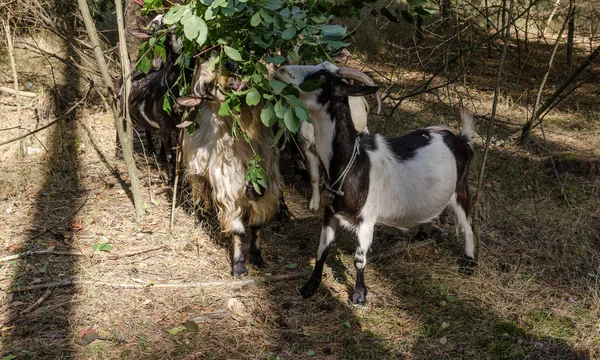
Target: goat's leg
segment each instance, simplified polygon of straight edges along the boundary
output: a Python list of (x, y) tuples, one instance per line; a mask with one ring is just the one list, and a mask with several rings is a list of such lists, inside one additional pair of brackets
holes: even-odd
[(468, 206), (466, 206), (461, 202), (457, 201), (457, 197), (456, 194), (451, 197), (450, 203), (455, 213), (460, 231), (464, 234), (465, 242), (464, 254), (459, 260), (460, 271), (466, 275), (470, 275), (474, 272), (476, 265), (475, 254), (474, 237), (472, 228), (467, 216)]
[(168, 131), (161, 132), (161, 152), (165, 152), (168, 175), (168, 184), (173, 186), (175, 177), (175, 161), (176, 156), (174, 151), (172, 147), (171, 136), (170, 130)]
[(261, 225), (257, 225), (255, 226), (251, 226), (251, 232), (250, 247), (249, 251), (250, 257), (249, 261), (254, 267), (259, 268), (264, 268), (264, 262), (261, 253), (260, 237), (260, 233)]
[(149, 128), (145, 128), (146, 144), (146, 153), (149, 155), (153, 155), (155, 150), (154, 149), (154, 145), (153, 140), (152, 133)]
[(312, 192), (311, 199), (309, 205), (309, 210), (318, 210), (320, 203), (320, 176), (319, 169), (320, 161), (316, 154), (309, 149), (305, 153), (308, 160), (312, 188)]
[(358, 241), (358, 245), (356, 250), (354, 264), (356, 272), (356, 283), (352, 295), (352, 303), (357, 304), (364, 305), (366, 301), (367, 290), (364, 281), (364, 269), (366, 265), (366, 259), (368, 251), (372, 243), (374, 228), (374, 224), (361, 223), (357, 229)]
[(238, 219), (235, 221), (235, 225), (233, 228), (233, 243), (232, 266), (232, 275), (237, 277), (242, 276), (247, 274), (247, 271), (245, 263), (245, 259), (243, 251), (243, 239), (245, 231), (242, 221)]
[(323, 267), (328, 254), (328, 250), (329, 246), (334, 239), (336, 230), (339, 223), (339, 220), (333, 216), (333, 213), (330, 208), (326, 208), (323, 224), (320, 237), (320, 242), (317, 254), (316, 263), (310, 278), (306, 284), (300, 290), (302, 297), (307, 298), (313, 296), (321, 282), (322, 278)]

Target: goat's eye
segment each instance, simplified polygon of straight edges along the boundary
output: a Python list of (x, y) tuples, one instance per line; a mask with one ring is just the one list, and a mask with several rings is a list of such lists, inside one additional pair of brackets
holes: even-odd
[(325, 81), (326, 80), (324, 75), (321, 75), (319, 79), (322, 81)]

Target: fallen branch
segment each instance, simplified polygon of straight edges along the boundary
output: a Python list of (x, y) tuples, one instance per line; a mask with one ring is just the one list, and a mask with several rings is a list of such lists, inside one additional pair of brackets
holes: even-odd
[(50, 296), (52, 289), (48, 289), (36, 302), (32, 304), (21, 312), (21, 316), (30, 312), (38, 306)]
[(380, 252), (375, 254), (371, 256), (369, 260), (371, 263), (375, 263), (393, 256), (405, 253), (412, 249), (419, 248), (431, 245), (436, 242), (433, 240), (427, 240), (413, 244), (408, 245), (405, 247), (400, 247), (389, 250), (384, 252)]
[(263, 283), (268, 284), (280, 281), (291, 280), (302, 278), (308, 276), (311, 272), (306, 269), (301, 271), (292, 273), (267, 276), (261, 278), (247, 279), (243, 280), (225, 281), (196, 282), (188, 283), (154, 283), (150, 282), (146, 284), (116, 283), (88, 280), (66, 280), (49, 283), (18, 287), (11, 289), (11, 284), (0, 284), (0, 289), (8, 293), (14, 293), (31, 291), (43, 289), (88, 285), (115, 287), (125, 289), (136, 289), (155, 288), (166, 289), (195, 288), (206, 288), (224, 286), (237, 288), (255, 284), (259, 284)]
[(127, 253), (119, 254), (110, 254), (108, 258), (112, 260), (116, 259), (133, 256), (158, 250), (162, 249), (166, 246), (161, 246), (157, 247), (136, 251)]
[(44, 250), (32, 250), (0, 258), (0, 262), (6, 262), (10, 261), (29, 256), (40, 255), (58, 255), (81, 256), (86, 256), (85, 254), (78, 252), (66, 251)]
[[(37, 94), (32, 92), (20, 91), (19, 89), (18, 94), (20, 96), (31, 98), (36, 98), (37, 96)], [(0, 91), (3, 92), (13, 95), (17, 96), (17, 91), (14, 89), (9, 88), (1, 86), (0, 87)]]

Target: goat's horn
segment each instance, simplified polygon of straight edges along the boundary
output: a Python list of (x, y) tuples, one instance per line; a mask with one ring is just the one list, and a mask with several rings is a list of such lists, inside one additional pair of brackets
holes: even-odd
[[(367, 75), (353, 68), (349, 67), (339, 67), (339, 75), (347, 79), (357, 80), (358, 81), (369, 86), (377, 86), (377, 84)], [(382, 100), (381, 95), (379, 91), (377, 91), (376, 96), (378, 108), (377, 113), (379, 115), (381, 114), (382, 104)]]

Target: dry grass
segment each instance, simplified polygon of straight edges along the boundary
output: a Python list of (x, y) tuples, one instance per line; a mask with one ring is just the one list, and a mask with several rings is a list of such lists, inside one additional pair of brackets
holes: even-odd
[[(598, 88), (590, 86), (579, 104), (569, 101), (546, 117), (546, 144), (537, 129), (528, 148), (514, 146), (513, 133), (526, 117), (519, 86), (505, 89), (498, 112), (500, 121), (491, 149), (482, 204), (480, 267), (472, 277), (459, 275), (456, 261), (462, 245), (454, 236), (442, 239), (434, 246), (411, 250), (400, 256), (367, 266), (368, 307), (351, 306), (347, 295), (352, 286), (354, 242), (348, 233), (340, 232), (335, 253), (329, 260), (323, 285), (313, 299), (303, 301), (298, 292), (302, 280), (234, 287), (159, 289), (150, 284), (229, 280), (228, 242), (214, 226), (197, 226), (188, 205), (177, 207), (175, 231), (169, 231), (171, 193), (153, 161), (146, 160), (138, 148), (138, 163), (148, 210), (143, 223), (135, 224), (124, 163), (114, 160), (114, 130), (110, 116), (91, 103), (81, 106), (74, 118), (26, 139), (25, 146), (38, 149), (21, 159), (16, 158), (16, 143), (0, 148), (0, 225), (1, 255), (46, 248), (84, 252), (88, 256), (38, 256), (0, 263), (0, 282), (12, 288), (67, 279), (148, 284), (144, 290), (90, 285), (52, 289), (51, 295), (26, 315), (21, 311), (41, 298), (45, 290), (11, 293), (0, 291), (1, 354), (26, 358), (141, 359), (399, 359), (600, 359), (600, 184), (597, 177), (560, 173), (562, 191), (549, 164), (547, 150), (597, 158), (600, 154), (600, 124), (595, 104)], [(487, 65), (480, 74), (473, 71), (463, 84), (406, 100), (393, 117), (371, 117), (370, 130), (396, 136), (423, 125), (446, 124), (457, 129), (456, 107), (461, 101), (480, 115), (490, 114), (491, 96), (489, 74), (494, 72), (494, 60), (471, 58)], [(250, 277), (289, 273), (311, 265), (317, 245), (320, 214), (307, 211), (308, 185), (286, 167), (286, 198), (295, 220), (271, 223), (262, 233), (266, 270), (250, 272)], [(430, 76), (427, 69), (395, 68), (392, 57), (369, 63), (378, 82), (401, 89), (412, 89), (419, 80)], [(376, 231), (374, 252), (408, 241), (409, 235), (382, 227)], [(112, 260), (91, 250), (95, 243), (111, 243), (116, 254), (163, 246), (161, 250)], [(85, 84), (71, 84), (67, 77), (58, 82), (62, 105), (74, 102)], [(21, 111), (26, 126), (31, 129), (45, 123), (31, 108)], [(481, 137), (470, 177), (474, 187), (482, 158)], [(37, 75), (34, 91), (53, 86), (49, 76)], [(15, 113), (3, 110), (3, 128), (14, 126)], [(195, 317), (199, 328), (169, 332)], [(88, 344), (81, 340), (82, 330), (91, 329), (97, 338)], [(480, 118), (478, 134), (484, 136), (489, 121)], [(12, 81), (2, 61), (2, 85)], [(0, 104), (13, 105), (14, 98), (0, 94)], [(16, 130), (1, 131), (3, 140), (17, 135)], [(442, 225), (452, 231), (452, 218)], [(352, 64), (361, 65), (361, 56), (357, 55)]]

